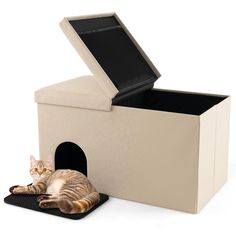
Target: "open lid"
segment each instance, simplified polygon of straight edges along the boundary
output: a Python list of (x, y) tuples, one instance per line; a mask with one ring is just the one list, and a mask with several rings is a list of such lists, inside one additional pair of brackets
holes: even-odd
[(146, 55), (114, 12), (110, 14), (95, 15), (89, 16), (64, 18), (60, 24), (63, 31), (92, 72), (97, 82), (111, 99), (113, 99), (113, 102), (124, 98), (133, 94), (149, 88), (152, 88), (154, 83), (160, 75), (157, 70)]

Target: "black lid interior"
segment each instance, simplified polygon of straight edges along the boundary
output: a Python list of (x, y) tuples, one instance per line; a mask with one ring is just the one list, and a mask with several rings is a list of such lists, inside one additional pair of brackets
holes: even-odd
[(88, 19), (72, 20), (69, 21), (72, 26), (108, 76), (119, 91), (115, 98), (120, 98), (131, 94), (138, 91), (153, 87), (154, 82), (157, 80), (157, 76), (146, 61), (135, 45), (117, 20), (114, 16), (110, 16), (106, 17), (101, 17)]

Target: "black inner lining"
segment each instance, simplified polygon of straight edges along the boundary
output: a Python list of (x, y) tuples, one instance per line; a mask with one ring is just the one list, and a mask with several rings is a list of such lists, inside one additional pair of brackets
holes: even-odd
[(134, 44), (114, 16), (107, 17), (101, 17), (89, 19), (75, 20), (71, 20), (70, 23), (80, 37), (117, 88), (119, 92), (113, 100), (111, 104), (144, 109), (165, 111), (172, 112), (196, 115), (200, 115), (212, 107), (226, 98), (226, 96), (210, 95), (162, 90), (152, 89), (157, 77)]
[(94, 32), (104, 29), (106, 29), (115, 27), (120, 26), (120, 25), (116, 19), (112, 16), (108, 17), (99, 17), (87, 19), (73, 20), (70, 21), (70, 23), (77, 33), (78, 34), (91, 33), (89, 32), (96, 31)]
[(213, 106), (219, 103), (224, 100), (228, 96), (212, 95), (200, 94), (194, 93), (190, 93), (174, 91), (162, 90), (156, 89), (153, 89), (134, 95), (119, 102), (112, 104), (115, 105), (137, 108), (153, 110), (158, 110), (163, 111), (180, 113), (196, 115), (200, 115), (209, 109)]
[(125, 93), (129, 93), (139, 88), (145, 89), (149, 83), (152, 87), (157, 78), (156, 74), (152, 70), (135, 45), (126, 33), (114, 16), (107, 17), (78, 20), (71, 20), (70, 23), (80, 37), (96, 59), (116, 87), (119, 91), (118, 96)]

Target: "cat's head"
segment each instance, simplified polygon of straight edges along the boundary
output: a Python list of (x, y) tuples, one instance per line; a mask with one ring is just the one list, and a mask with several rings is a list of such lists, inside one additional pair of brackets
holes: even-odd
[(53, 172), (52, 162), (50, 158), (50, 160), (36, 160), (31, 154), (30, 159), (30, 173), (33, 179), (34, 184), (41, 180), (50, 176)]

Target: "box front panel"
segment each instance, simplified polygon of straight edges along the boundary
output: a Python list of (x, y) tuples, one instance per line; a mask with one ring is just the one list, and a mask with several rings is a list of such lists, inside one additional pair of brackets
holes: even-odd
[(50, 153), (54, 154), (58, 145), (67, 141), (73, 142), (80, 146), (83, 150), (87, 159), (88, 176), (100, 192), (104, 192), (116, 197), (191, 212), (195, 212), (197, 198), (198, 133), (199, 125), (197, 116), (188, 115), (166, 112), (162, 112), (131, 108), (114, 106), (111, 112), (107, 112), (39, 104), (39, 124), (40, 146), (41, 158), (45, 158)]

